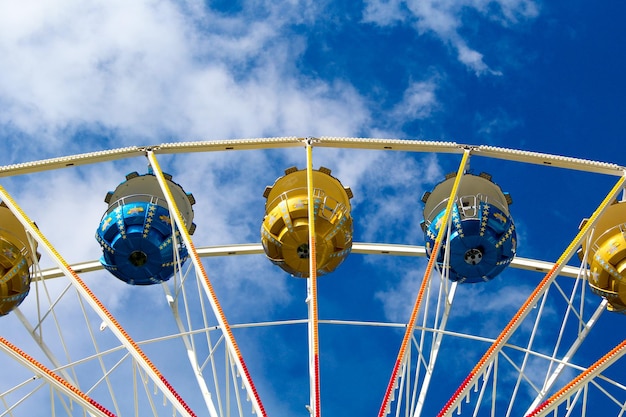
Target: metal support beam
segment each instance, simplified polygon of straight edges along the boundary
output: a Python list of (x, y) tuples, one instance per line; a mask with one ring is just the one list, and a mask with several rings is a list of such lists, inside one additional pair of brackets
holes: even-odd
[(22, 224), (27, 232), (39, 243), (40, 247), (46, 250), (59, 269), (69, 280), (77, 291), (97, 314), (155, 384), (160, 389), (181, 415), (191, 417), (195, 415), (184, 401), (133, 340), (101, 302), (57, 251), (34, 223), (17, 204), (1, 185), (0, 188), (0, 198)]
[(451, 217), (453, 204), (455, 204), (457, 194), (462, 177), (469, 160), (470, 150), (466, 149), (461, 160), (447, 204), (445, 213), (443, 216), (437, 237), (434, 243), (429, 261), (425, 271), (423, 280), (417, 295), (407, 327), (391, 376), (388, 386), (385, 393), (378, 417), (383, 417), (390, 412), (392, 398), (397, 386), (400, 375), (400, 369), (405, 367), (406, 359), (407, 347), (415, 329), (415, 323), (421, 307), (425, 291), (429, 284), (434, 266)]
[(154, 153), (148, 150), (147, 156), (154, 173), (164, 194), (170, 210), (170, 215), (173, 219), (177, 227), (184, 244), (189, 252), (190, 258), (194, 266), (197, 276), (200, 281), (205, 292), (219, 326), (224, 336), (226, 345), (229, 353), (236, 366), (251, 400), (254, 412), (259, 416), (266, 417), (266, 412), (261, 402), (256, 389), (241, 354), (229, 324), (221, 307), (219, 301), (189, 234), (183, 218), (176, 205), (175, 201)]
[(321, 417), (320, 385), (319, 348), (318, 313), (317, 288), (317, 270), (316, 247), (315, 222), (315, 207), (313, 178), (312, 155), (312, 139), (307, 139), (306, 144), (307, 176), (308, 224), (309, 244), (309, 276), (307, 280), (308, 329), (309, 341), (309, 366), (310, 388), (310, 401), (308, 409), (312, 417)]
[(581, 229), (556, 262), (553, 267), (545, 276), (494, 342), (454, 393), (438, 414), (438, 417), (451, 416), (453, 412), (469, 394), (470, 389), (477, 384), (480, 378), (498, 355), (501, 350), (550, 286), (565, 264), (573, 255), (593, 226), (604, 211), (623, 189), (626, 178), (626, 173), (618, 181), (593, 213), (589, 220)]
[(115, 415), (104, 407), (89, 397), (77, 388), (72, 385), (18, 348), (4, 338), (0, 337), (0, 349), (12, 357), (19, 363), (29, 369), (39, 377), (43, 379), (58, 391), (63, 393), (74, 401), (82, 406), (84, 410), (94, 416), (109, 417), (115, 417)]
[(535, 417), (546, 416), (558, 408), (559, 405), (567, 401), (594, 378), (600, 374), (613, 363), (626, 354), (626, 339), (580, 374), (528, 415), (528, 417)]

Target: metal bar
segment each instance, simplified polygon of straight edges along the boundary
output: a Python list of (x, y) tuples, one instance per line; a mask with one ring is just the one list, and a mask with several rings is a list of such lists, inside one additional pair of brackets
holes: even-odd
[(181, 237), (189, 252), (190, 258), (194, 266), (197, 275), (200, 280), (208, 298), (211, 306), (225, 338), (227, 349), (234, 361), (249, 395), (253, 406), (253, 410), (260, 416), (266, 417), (266, 413), (242, 356), (233, 334), (212, 285), (196, 250), (181, 214), (177, 207), (172, 194), (166, 182), (165, 178), (154, 153), (149, 150), (147, 156), (156, 178), (162, 190), (173, 215), (173, 218), (178, 228)]
[(91, 414), (97, 416), (112, 417), (116, 416), (104, 407), (89, 397), (81, 391), (54, 373), (46, 367), (5, 339), (0, 336), (0, 350), (4, 351), (15, 359), (20, 363), (28, 368), (40, 377), (44, 379), (53, 387), (58, 391), (62, 392), (74, 401), (79, 404), (87, 411)]
[(27, 174), (69, 167), (121, 159), (135, 157), (144, 155), (144, 148), (136, 147), (121, 148), (60, 157), (3, 166), (0, 166), (0, 177), (4, 177)]
[(240, 139), (186, 142), (168, 143), (152, 147), (151, 150), (155, 153), (162, 154), (201, 152), (231, 151), (240, 150), (253, 150), (277, 148), (302, 147), (305, 139), (296, 137), (276, 137), (272, 138)]
[(494, 359), (515, 331), (537, 303), (539, 299), (549, 287), (559, 273), (565, 263), (569, 260), (605, 209), (617, 196), (624, 186), (626, 175), (623, 175), (618, 181), (593, 213), (589, 220), (581, 229), (556, 262), (553, 267), (545, 276), (490, 347), (438, 414), (438, 417), (451, 415), (452, 411), (460, 404), (462, 398), (469, 394), (470, 387), (477, 383), (479, 377), (484, 373), (485, 369)]
[(615, 164), (584, 159), (534, 152), (525, 151), (489, 146), (482, 145), (473, 148), (473, 155), (482, 156), (519, 162), (547, 166), (563, 168), (567, 169), (605, 174), (616, 176), (621, 176), (626, 168)]
[[(541, 390), (536, 397), (525, 413), (528, 414), (537, 407), (554, 385), (554, 384), (578, 349), (600, 316), (606, 308), (607, 301), (606, 299), (601, 302), (592, 316), (587, 322), (584, 327), (561, 360), (553, 372), (550, 374)], [(554, 359), (556, 356), (556, 351), (553, 357)]]
[[(42, 338), (36, 334), (36, 330), (27, 319), (18, 306), (13, 312), (25, 328), (28, 333), (30, 334), (34, 341), (40, 348), (44, 354), (55, 368), (59, 369), (62, 366), (60, 361), (56, 357), (52, 351)], [(73, 385), (78, 385), (66, 369), (60, 369), (59, 372), (63, 377), (67, 381)]]
[[(510, 398), (509, 405), (505, 417), (510, 417), (513, 409), (513, 406), (517, 398), (517, 393), (521, 384), (523, 379), (525, 379), (525, 371), (535, 338), (548, 297), (548, 291), (543, 296), (531, 331), (520, 369), (510, 360), (511, 364), (518, 370), (518, 375), (517, 380)], [(507, 356), (502, 351), (503, 356)]]
[(400, 367), (404, 365), (406, 351), (408, 343), (413, 333), (417, 316), (421, 306), (425, 290), (429, 284), (433, 266), (434, 266), (440, 249), (442, 240), (445, 236), (449, 221), (451, 218), (452, 207), (455, 202), (459, 186), (469, 159), (470, 153), (469, 149), (466, 149), (461, 160), (447, 204), (445, 213), (442, 219), (440, 228), (432, 249), (431, 255), (425, 271), (424, 275), (407, 327), (391, 376), (378, 416), (382, 417), (389, 414), (392, 395), (396, 388)]
[[(176, 262), (174, 285), (174, 290), (175, 298), (171, 293), (166, 282), (162, 284), (170, 308), (177, 324), (187, 352), (187, 357), (195, 376), (199, 388), (211, 417), (217, 417), (218, 414), (216, 410), (209, 390), (205, 380), (202, 374), (202, 369), (198, 363), (197, 352), (194, 340), (193, 334), (189, 333), (193, 328), (191, 321), (189, 308), (185, 286), (185, 282), (192, 268), (187, 268), (187, 272), (183, 273), (183, 265), (178, 248), (178, 243), (176, 237), (176, 222), (171, 222), (171, 230), (173, 242), (172, 248)], [(179, 301), (182, 297), (183, 308), (187, 323), (187, 329), (184, 325), (179, 313)], [(201, 301), (203, 316), (206, 328), (206, 315), (204, 309), (204, 303)], [(218, 404), (219, 405), (220, 397), (218, 391)], [(196, 280), (200, 294), (200, 286)], [(176, 285), (179, 280), (181, 285)], [(213, 355), (209, 356), (213, 359)]]
[(527, 416), (532, 417), (545, 416), (555, 409), (572, 395), (588, 383), (596, 376), (603, 372), (606, 368), (623, 356), (626, 352), (626, 339), (618, 345), (580, 374)]
[[(335, 137), (316, 137), (316, 146), (322, 147), (379, 150), (391, 150), (411, 152), (425, 152), (462, 154), (465, 149), (471, 149), (474, 155), (554, 167), (619, 176), (626, 168), (615, 164), (570, 157), (481, 145), (475, 146), (453, 142), (391, 139)], [(69, 167), (141, 156), (147, 151), (163, 154), (244, 150), (254, 150), (276, 148), (288, 148), (301, 146), (306, 139), (295, 137), (277, 137), (269, 138), (218, 140), (170, 143), (113, 149), (14, 164), (4, 166), (0, 166), (0, 177), (13, 176)]]
[(316, 139), (316, 146), (322, 147), (379, 150), (389, 150), (415, 152), (431, 152), (463, 154), (466, 147), (455, 142), (413, 140), (391, 139), (359, 138), (339, 137), (321, 137)]
[[(424, 246), (396, 244), (370, 243), (354, 242), (350, 253), (356, 254), (402, 256), (426, 257), (426, 251)], [(215, 257), (264, 254), (263, 246), (259, 243), (224, 245), (197, 248), (197, 252), (200, 257)], [(543, 261), (520, 257), (515, 257), (511, 263), (510, 267), (526, 270), (545, 273), (549, 272), (554, 266), (554, 262)], [(98, 260), (71, 264), (72, 269), (78, 273), (85, 273), (104, 269)], [(65, 275), (57, 266), (44, 270), (34, 278), (34, 280), (56, 278)], [(578, 278), (580, 267), (564, 265), (558, 275), (573, 278)]]
[(317, 271), (316, 248), (315, 221), (315, 208), (312, 159), (312, 139), (307, 139), (306, 144), (307, 178), (308, 220), (309, 248), (309, 277), (307, 281), (308, 326), (309, 340), (309, 366), (310, 388), (310, 396), (309, 411), (312, 417), (321, 417), (320, 384), (319, 359), (318, 305), (317, 298)]
[[(186, 329), (178, 312), (177, 303), (174, 299), (165, 283), (162, 284), (170, 308), (180, 334), (187, 353), (187, 357), (192, 369), (202, 396), (207, 407), (210, 417), (217, 417), (218, 414), (213, 403), (212, 398), (206, 383), (202, 375), (202, 372), (198, 363), (195, 347), (193, 343), (192, 335)], [(173, 245), (175, 251), (177, 245)], [(191, 326), (189, 326), (189, 331), (191, 331)]]
[(529, 163), (539, 165), (557, 167), (575, 170), (620, 176), (626, 168), (616, 164), (564, 156), (481, 145), (477, 146), (466, 144), (459, 144), (455, 142), (389, 139), (330, 137), (320, 137), (317, 146), (328, 147), (380, 150), (393, 150), (413, 152), (456, 153), (461, 154), (466, 149), (471, 149), (472, 155)]
[(137, 344), (121, 326), (115, 318), (107, 309), (51, 244), (35, 224), (17, 204), (1, 185), (0, 187), (0, 198), (20, 221), (28, 233), (37, 240), (41, 247), (45, 248), (58, 267), (70, 281), (77, 291), (88, 303), (137, 362), (172, 403), (182, 416), (196, 416), (169, 383), (141, 350)]
[[(428, 367), (425, 373), (424, 380), (421, 387), (416, 410), (413, 416), (417, 417), (422, 415), (422, 411), (426, 398), (427, 393), (429, 389), (431, 379), (438, 356), (440, 346), (444, 335), (443, 330), (445, 330), (450, 311), (455, 294), (458, 282), (453, 282), (449, 292), (444, 300), (444, 315), (438, 328), (436, 333), (433, 336), (434, 341), (431, 350), (431, 355), (429, 361)], [(439, 285), (444, 286), (443, 282)]]
[(147, 150), (163, 154), (182, 153), (263, 149), (274, 148), (284, 148), (302, 146), (303, 139), (295, 137), (283, 137), (278, 138), (241, 139), (170, 143), (157, 145), (137, 146), (92, 152), (47, 159), (0, 166), (0, 177), (4, 177), (28, 174), (57, 169), (135, 157), (144, 156)]

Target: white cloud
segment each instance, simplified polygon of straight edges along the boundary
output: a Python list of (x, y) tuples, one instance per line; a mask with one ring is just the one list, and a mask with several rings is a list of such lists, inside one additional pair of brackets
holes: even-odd
[(375, 1), (366, 1), (366, 5), (363, 16), (365, 22), (374, 22), (380, 25), (386, 26), (401, 22), (405, 20), (405, 16), (401, 7), (404, 0), (377, 0)]
[(410, 83), (404, 93), (402, 101), (398, 103), (392, 111), (392, 115), (400, 120), (407, 121), (412, 121), (418, 119), (424, 119), (430, 116), (438, 104), (435, 91), (437, 86), (433, 80)]
[(422, 281), (424, 273), (423, 264), (420, 268), (407, 270), (402, 278), (395, 287), (390, 288), (377, 292), (375, 298), (383, 304), (383, 309), (388, 320), (401, 323), (405, 323), (409, 320), (414, 303)]
[(7, 187), (17, 202), (38, 226), (42, 233), (63, 253), (69, 254), (66, 259), (69, 263), (95, 259), (94, 253), (99, 253), (99, 246), (94, 237), (99, 222), (107, 207), (104, 198), (108, 190), (112, 189), (125, 178), (119, 174), (109, 164), (93, 168), (50, 171), (44, 174), (34, 174), (24, 179), (20, 179)]
[(231, 17), (204, 10), (196, 15), (186, 14), (199, 11), (197, 2), (182, 5), (167, 1), (111, 2), (103, 1), (87, 3), (71, 0), (45, 3), (6, 1), (0, 10), (0, 52), (5, 58), (0, 65), (0, 102), (3, 106), (0, 125), (23, 133), (52, 150), (61, 149), (77, 129), (107, 129), (120, 139), (109, 144), (145, 144), (147, 137), (156, 142), (162, 138), (203, 139), (258, 136), (335, 134), (351, 135), (366, 128), (369, 117), (367, 109), (358, 93), (349, 84), (301, 78), (294, 64), (304, 48), (303, 38), (286, 32), (285, 26), (317, 14), (320, 5), (308, 4), (305, 15), (300, 15), (295, 4), (269, 5), (256, 15), (251, 10)]
[(490, 73), (493, 75), (503, 75), (500, 71), (491, 70), (483, 60), (483, 55), (477, 51), (468, 47), (464, 41), (459, 38), (455, 37), (453, 43), (458, 52), (457, 56), (460, 62), (461, 62), (473, 70), (478, 74)]
[(522, 121), (514, 119), (503, 110), (499, 110), (493, 115), (485, 115), (478, 113), (475, 117), (475, 123), (477, 126), (477, 130), (480, 135), (489, 141), (495, 136), (508, 132), (521, 126)]
[(367, 0), (363, 16), (364, 21), (384, 26), (405, 23), (411, 24), (420, 34), (431, 33), (435, 35), (443, 42), (449, 45), (456, 51), (458, 60), (478, 75), (486, 74), (501, 75), (499, 71), (491, 69), (484, 61), (482, 53), (470, 47), (460, 33), (465, 24), (464, 19), (468, 11), (476, 12), (485, 18), (494, 21), (503, 26), (508, 27), (527, 19), (535, 18), (539, 12), (538, 6), (531, 0), (464, 0), (460, 1), (450, 0)]

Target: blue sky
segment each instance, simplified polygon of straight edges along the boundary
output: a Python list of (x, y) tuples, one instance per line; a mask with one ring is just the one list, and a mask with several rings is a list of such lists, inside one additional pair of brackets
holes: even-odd
[[(308, 1), (94, 1), (58, 0), (53, 2), (7, 1), (0, 5), (0, 166), (105, 149), (185, 141), (294, 136), (366, 137), (448, 141), (549, 153), (626, 165), (622, 145), (626, 62), (622, 55), (626, 41), (621, 2), (553, 2), (522, 0), (376, 0), (352, 2)], [(423, 245), (421, 195), (458, 167), (459, 155), (316, 148), (313, 165), (323, 165), (353, 191), (354, 241)], [(161, 155), (160, 163), (195, 199), (196, 246), (259, 242), (264, 200), (261, 193), (289, 166), (305, 167), (305, 153), (299, 149)], [(555, 261), (576, 234), (581, 219), (590, 215), (618, 178), (474, 156), (469, 164), (474, 172), (487, 171), (513, 198), (511, 209), (519, 239), (518, 256)], [(92, 234), (107, 206), (102, 200), (130, 171), (146, 171), (146, 159), (133, 159), (1, 179), (2, 183), (70, 263), (98, 259), (100, 250)], [(398, 329), (328, 326), (321, 330), (322, 411), (327, 415), (376, 415), (403, 335)], [(424, 258), (352, 255), (335, 273), (320, 280), (320, 319), (406, 322), (425, 266)], [(305, 318), (305, 282), (290, 277), (258, 255), (204, 261), (231, 323)], [(296, 325), (235, 332), (265, 405), (270, 415), (307, 415), (306, 328)], [(454, 329), (494, 338), (543, 275), (508, 269), (490, 284), (459, 287), (449, 324)], [(149, 338), (144, 319), (170, 321), (161, 289), (130, 288), (104, 273), (85, 274), (95, 291), (133, 335)], [(449, 381), (438, 379), (424, 415), (436, 414), (488, 345), (452, 340), (443, 346), (441, 368)], [(624, 316), (605, 313), (574, 361), (585, 367), (624, 339)], [(155, 357), (172, 357), (186, 363), (181, 345), (150, 349)], [(8, 316), (11, 336), (26, 343), (17, 318)], [(541, 324), (546, 343), (559, 325)], [(165, 359), (162, 366), (175, 375)]]

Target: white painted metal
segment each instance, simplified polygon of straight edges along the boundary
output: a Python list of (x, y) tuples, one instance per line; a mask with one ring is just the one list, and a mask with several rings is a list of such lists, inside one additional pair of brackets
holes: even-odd
[(29, 369), (40, 378), (44, 379), (46, 382), (78, 404), (88, 413), (94, 416), (109, 417), (106, 413), (91, 402), (77, 389), (73, 387), (44, 366), (32, 360), (32, 358), (26, 357), (24, 353), (14, 346), (8, 343), (5, 339), (0, 340), (0, 349), (25, 367)]
[[(424, 350), (429, 351), (428, 363), (425, 367), (423, 380), (419, 384), (415, 386), (413, 396), (417, 393), (419, 385), (419, 392), (416, 403), (406, 410), (410, 416), (415, 417), (421, 416), (426, 396), (430, 388), (430, 383), (437, 361), (439, 355), (439, 351), (450, 312), (458, 283), (449, 281), (449, 268), (442, 268), (436, 267), (439, 274), (439, 285), (437, 300), (437, 304), (435, 308), (435, 316), (432, 328), (439, 330), (433, 334), (431, 344), (429, 348), (424, 345), (424, 330), (421, 330), (420, 345), (418, 346), (420, 356), (425, 355)], [(450, 218), (447, 227), (446, 241), (443, 262), (444, 265), (449, 265), (450, 259), (450, 251), (446, 248), (450, 248), (450, 242), (452, 222)], [(426, 322), (428, 314), (428, 300), (423, 312), (423, 327), (426, 328)], [(435, 281), (431, 279), (429, 290), (430, 291)], [(415, 366), (420, 367), (419, 363)], [(418, 379), (416, 376), (416, 385)], [(438, 317), (441, 313), (442, 317)], [(426, 299), (429, 299), (428, 294)]]
[[(418, 292), (398, 355), (378, 416), (382, 417), (389, 414), (392, 410), (393, 403), (398, 411), (402, 405), (400, 399), (402, 394), (398, 394), (398, 400), (395, 400), (396, 390), (400, 384), (399, 378), (403, 378), (408, 371), (408, 360), (410, 356), (407, 351), (407, 345), (410, 351), (409, 340), (414, 337), (415, 323), (420, 313), (425, 321), (428, 316), (428, 291), (432, 282), (433, 271), (436, 267), (439, 253), (442, 249), (442, 244), (449, 248), (450, 230), (452, 219), (452, 211), (465, 170), (468, 165), (470, 156), (469, 150), (465, 150), (457, 171), (456, 176), (447, 201), (445, 212), (442, 218), (442, 222), (432, 249), (428, 264)], [(444, 251), (444, 266), (449, 264), (449, 251)], [(423, 333), (418, 346), (423, 346)]]
[[(410, 152), (463, 153), (467, 148), (475, 155), (541, 165), (619, 176), (626, 168), (615, 164), (569, 157), (497, 147), (465, 145), (451, 142), (387, 139), (332, 137), (315, 138), (315, 146), (320, 147), (384, 150), (390, 150)], [(161, 154), (247, 150), (279, 148), (302, 147), (306, 138), (290, 137), (221, 140), (169, 143), (154, 145), (129, 147), (67, 156), (4, 166), (0, 166), (0, 177), (26, 174), (81, 165), (141, 156), (148, 152)]]
[(172, 388), (167, 386), (152, 364), (134, 341), (122, 328), (118, 322), (95, 296), (50, 243), (36, 225), (32, 222), (4, 189), (0, 185), (0, 198), (24, 226), (25, 230), (39, 243), (39, 247), (45, 250), (58, 267), (68, 279), (79, 294), (83, 298), (117, 338), (152, 381), (163, 393), (182, 416), (192, 416), (187, 409), (182, 399), (176, 395)]
[[(601, 314), (606, 310), (607, 300), (603, 300), (598, 306), (592, 317), (588, 320), (583, 330), (578, 335), (575, 341), (570, 347), (553, 371), (549, 373), (543, 386), (531, 404), (525, 414), (529, 413), (533, 410), (544, 400), (547, 394), (553, 387), (557, 379), (571, 362), (570, 362), (576, 352), (591, 330)], [(556, 359), (554, 354), (552, 360)]]
[[(405, 256), (426, 257), (425, 246), (398, 244), (388, 244), (376, 243), (354, 242), (351, 253), (355, 254), (372, 255)], [(261, 243), (248, 243), (250, 244), (224, 245), (197, 248), (197, 252), (200, 257), (219, 257), (264, 254)], [(543, 273), (550, 271), (554, 264), (550, 262), (520, 257), (515, 257), (511, 263), (510, 267)], [(104, 269), (98, 260), (94, 260), (70, 265), (76, 273), (85, 273)], [(42, 271), (36, 279), (46, 279), (59, 277), (64, 275), (59, 268), (53, 267)], [(579, 274), (579, 267), (564, 265), (559, 275), (572, 278), (576, 278)]]
[[(234, 362), (242, 382), (246, 388), (247, 394), (250, 399), (254, 413), (260, 416), (265, 416), (265, 412), (259, 399), (253, 383), (240, 355), (238, 347), (226, 318), (219, 303), (217, 296), (214, 291), (202, 264), (180, 212), (166, 182), (155, 155), (152, 151), (148, 151), (147, 155), (151, 166), (159, 183), (167, 201), (171, 216), (180, 233), (180, 236), (190, 255), (190, 259), (193, 264), (197, 278), (206, 294), (208, 300), (216, 320), (223, 335), (230, 359)], [(197, 380), (202, 380), (201, 376)]]
[(314, 199), (312, 139), (306, 139), (306, 169), (307, 179), (306, 183), (307, 187), (308, 232), (309, 258), (309, 275), (307, 279), (307, 295), (306, 300), (308, 312), (308, 345), (309, 367), (309, 403), (307, 409), (312, 417), (321, 417), (321, 411), (319, 361), (319, 346), (317, 284), (316, 233), (315, 224), (315, 208)]
[[(342, 148), (461, 154), (467, 150), (473, 155), (610, 175), (623, 175), (624, 169), (617, 165), (566, 157), (492, 147), (460, 145), (452, 142), (435, 142), (386, 139), (332, 138), (323, 137), (315, 141), (315, 147)], [(168, 154), (194, 152), (216, 152), (234, 150), (303, 147), (303, 139), (292, 137), (288, 138), (254, 139), (166, 144), (147, 147), (136, 147), (86, 154), (0, 167), (0, 177), (26, 174), (67, 167), (142, 156), (146, 154)], [(496, 341), (457, 333), (446, 330), (446, 323), (456, 286), (452, 284), (443, 300), (434, 307), (436, 312), (435, 325), (423, 322), (421, 326), (415, 326), (415, 331), (421, 331), (421, 342), (413, 338), (418, 354), (411, 353), (403, 367), (399, 384), (404, 391), (407, 410), (415, 410), (411, 416), (420, 416), (422, 403), (428, 389), (430, 374), (435, 367), (440, 345), (444, 337), (460, 337), (492, 343)], [(582, 320), (582, 302), (579, 312), (580, 330), (578, 336), (565, 355), (559, 358), (556, 352), (551, 356), (544, 356), (533, 350), (533, 338), (537, 330), (539, 316), (526, 347), (513, 346), (505, 343), (500, 346), (494, 359), (481, 373), (484, 382), (475, 385), (480, 388), (479, 399), (484, 396), (488, 389), (487, 380), (492, 382), (492, 396), (495, 401), (499, 366), (502, 357), (507, 358), (519, 370), (518, 382), (525, 378), (526, 359), (532, 356), (539, 357), (555, 364), (555, 369), (550, 372), (533, 405), (542, 401), (556, 379), (565, 368), (580, 369), (571, 362), (571, 357), (581, 344), (604, 309), (604, 301), (587, 321)], [(189, 359), (195, 371), (211, 416), (230, 414), (229, 410), (216, 409), (202, 375), (203, 364), (199, 363), (192, 335), (224, 330), (225, 323), (194, 330), (189, 321), (189, 311), (179, 311), (179, 303), (184, 304), (183, 310), (187, 308), (182, 285), (184, 278), (180, 276), (181, 294), (172, 293), (166, 288), (166, 296), (176, 320), (179, 334), (168, 336), (182, 338)], [(425, 247), (400, 244), (354, 243), (352, 253), (365, 255), (414, 256), (425, 256)], [(256, 243), (197, 248), (198, 257), (253, 255), (264, 254), (261, 245)], [(67, 270), (84, 273), (102, 269), (98, 261), (85, 262), (69, 266), (60, 261), (58, 266), (41, 272), (35, 277), (36, 281), (67, 276)], [(552, 270), (554, 263), (516, 257), (510, 267), (546, 273)], [(403, 327), (405, 323), (382, 323), (330, 320), (318, 320), (321, 325), (339, 325)], [(310, 316), (306, 319), (269, 323), (244, 323), (229, 326), (235, 328), (282, 325), (299, 325), (310, 322)], [(580, 276), (580, 268), (562, 264), (554, 274), (574, 278)], [(518, 367), (502, 350), (507, 348), (520, 350), (525, 353), (523, 364)], [(426, 375), (415, 374), (415, 381), (411, 381), (410, 369), (412, 359), (417, 362), (416, 369), (420, 368), (419, 361), (426, 361), (427, 369)], [(229, 354), (226, 358), (227, 366), (232, 369), (233, 381), (241, 369), (236, 360), (230, 361), (229, 357), (233, 355), (233, 349), (229, 347)], [(570, 398), (586, 398), (587, 383)], [(591, 385), (594, 378), (602, 378), (594, 372), (586, 382)], [(424, 343), (426, 333), (432, 333), (431, 343)], [(423, 355), (422, 349), (430, 349), (429, 358)], [(472, 413), (477, 416), (480, 400)], [(106, 327), (111, 327), (112, 323), (103, 319)], [(29, 324), (31, 334), (35, 335), (35, 329)], [(469, 390), (461, 399), (470, 398)], [(70, 380), (69, 376), (61, 372), (65, 380)], [(496, 416), (494, 403), (491, 413)], [(569, 307), (574, 310), (572, 298)], [(209, 363), (215, 363), (212, 354)], [(255, 413), (262, 415), (257, 407)], [(227, 397), (224, 403), (231, 404)], [(440, 271), (441, 275), (445, 277), (445, 271)], [(222, 341), (229, 338), (222, 335)], [(194, 273), (199, 273), (194, 265)], [(199, 275), (198, 282), (203, 281)]]
[[(178, 298), (173, 297), (166, 282), (162, 284), (169, 305), (175, 321), (186, 349), (188, 359), (193, 370), (194, 375), (202, 396), (203, 397), (209, 413), (210, 417), (218, 417), (218, 414), (214, 404), (206, 382), (204, 378), (199, 364), (197, 355), (193, 340), (189, 333), (191, 330), (191, 323), (187, 322), (187, 327), (185, 327), (179, 313), (178, 306)], [(187, 311), (187, 317), (189, 317), (188, 310)]]
[[(583, 410), (588, 410), (588, 405), (586, 401), (586, 392), (588, 385), (594, 383), (594, 378), (598, 376), (615, 362), (623, 357), (626, 353), (626, 339), (623, 342), (592, 365), (572, 381), (563, 389), (549, 400), (531, 413), (532, 417), (541, 417), (556, 413), (560, 406), (565, 403), (569, 405), (574, 403), (579, 397), (581, 390), (584, 394), (585, 399), (582, 404)], [(620, 404), (623, 402), (609, 396), (612, 399)], [(626, 401), (623, 401), (624, 405), (626, 405)]]
[(547, 274), (537, 288), (526, 301), (515, 316), (474, 369), (463, 384), (452, 396), (449, 401), (437, 416), (451, 416), (465, 398), (469, 396), (471, 387), (479, 382), (479, 377), (484, 374), (486, 368), (501, 352), (503, 347), (544, 295), (564, 266), (574, 254), (597, 220), (608, 206), (622, 191), (626, 180), (626, 176), (622, 176), (598, 207), (594, 213), (565, 250), (555, 265), (554, 271)]

